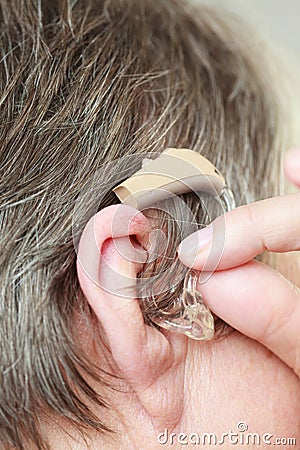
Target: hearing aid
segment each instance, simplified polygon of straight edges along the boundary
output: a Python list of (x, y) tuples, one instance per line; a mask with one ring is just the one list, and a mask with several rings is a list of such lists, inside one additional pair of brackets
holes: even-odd
[(188, 149), (183, 149), (171, 148), (162, 152), (158, 158), (152, 159), (145, 158), (142, 163), (142, 168), (129, 178), (112, 190), (117, 195), (121, 202), (139, 209), (147, 208), (157, 202), (165, 199), (171, 194), (177, 195), (193, 191), (199, 191), (214, 195), (221, 193), (225, 186), (225, 181), (223, 177), (211, 162), (195, 151)]
[[(224, 178), (218, 170), (210, 161), (194, 150), (182, 148), (167, 148), (156, 159), (145, 158), (142, 162), (142, 167), (130, 177), (117, 186), (113, 190), (121, 202), (141, 210), (145, 209), (171, 196), (191, 192), (202, 192), (212, 195), (222, 206), (225, 212), (235, 208), (234, 196), (227, 186)], [(181, 333), (195, 340), (211, 340), (214, 335), (214, 317), (206, 305), (202, 296), (197, 287), (197, 273), (191, 268), (185, 275), (182, 292), (174, 301), (173, 307), (169, 311), (161, 310), (150, 319), (153, 323), (165, 329)]]

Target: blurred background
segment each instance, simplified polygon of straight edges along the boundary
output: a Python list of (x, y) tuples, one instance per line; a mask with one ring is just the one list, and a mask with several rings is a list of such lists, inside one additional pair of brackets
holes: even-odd
[[(195, 3), (203, 3), (215, 7), (231, 11), (242, 18), (258, 31), (261, 37), (271, 45), (275, 60), (279, 67), (275, 70), (278, 74), (279, 86), (282, 86), (282, 91), (283, 95), (286, 99), (286, 109), (292, 117), (292, 146), (300, 147), (300, 0), (190, 0)], [(250, 41), (253, 38), (249, 36)]]
[(236, 12), (257, 28), (269, 40), (274, 44), (283, 49), (288, 53), (290, 58), (297, 60), (300, 65), (300, 0), (210, 0), (192, 0), (195, 2), (202, 2), (211, 5), (219, 5)]

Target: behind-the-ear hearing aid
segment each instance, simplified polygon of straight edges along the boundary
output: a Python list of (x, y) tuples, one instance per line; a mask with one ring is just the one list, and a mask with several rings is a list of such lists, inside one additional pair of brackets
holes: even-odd
[[(117, 186), (113, 190), (122, 203), (132, 206), (140, 210), (153, 206), (156, 202), (164, 200), (173, 195), (177, 195), (189, 192), (205, 192), (215, 197), (221, 204), (226, 212), (236, 207), (233, 195), (226, 185), (224, 178), (213, 164), (197, 152), (189, 149), (170, 148), (162, 152), (157, 159), (143, 159), (142, 168), (126, 180)], [(197, 289), (197, 273), (193, 270), (188, 270), (185, 276), (182, 293), (175, 301), (176, 307), (170, 311), (160, 310), (158, 314), (151, 318), (153, 323), (166, 329), (182, 333), (195, 340), (210, 340), (214, 335), (214, 318), (204, 302), (201, 294)]]

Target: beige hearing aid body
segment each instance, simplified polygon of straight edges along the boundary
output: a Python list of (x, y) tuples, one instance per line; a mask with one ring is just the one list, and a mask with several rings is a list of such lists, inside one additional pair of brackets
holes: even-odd
[(143, 159), (142, 168), (122, 183), (115, 188), (113, 190), (122, 203), (141, 209), (149, 207), (157, 202), (165, 199), (172, 195), (178, 195), (183, 193), (200, 191), (208, 193), (212, 195), (219, 195), (225, 186), (225, 180), (213, 164), (200, 154), (190, 149), (185, 149), (169, 148), (161, 153), (159, 157), (155, 159)]

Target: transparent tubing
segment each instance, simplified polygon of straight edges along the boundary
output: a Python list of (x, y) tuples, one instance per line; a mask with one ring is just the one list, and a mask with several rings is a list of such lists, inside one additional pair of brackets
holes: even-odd
[[(195, 340), (211, 340), (214, 336), (214, 319), (212, 314), (204, 302), (201, 294), (197, 289), (198, 274), (192, 269), (186, 273), (184, 280), (183, 289), (180, 295), (175, 302), (180, 307), (176, 314), (165, 311), (160, 311), (160, 314), (151, 318), (152, 322), (165, 329), (181, 333)], [(232, 191), (226, 185), (219, 195), (215, 197), (218, 202), (220, 202), (225, 212), (234, 209), (236, 205)]]

